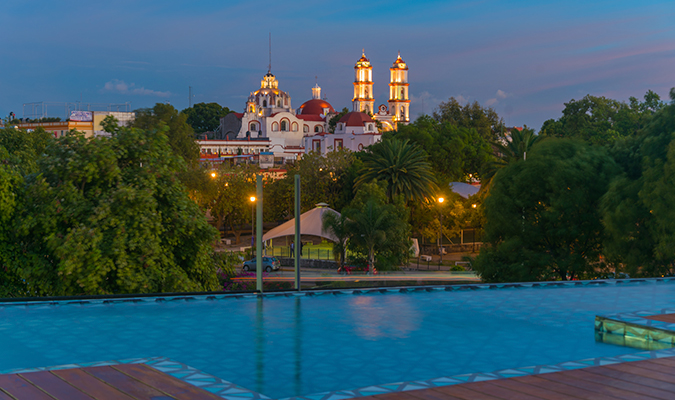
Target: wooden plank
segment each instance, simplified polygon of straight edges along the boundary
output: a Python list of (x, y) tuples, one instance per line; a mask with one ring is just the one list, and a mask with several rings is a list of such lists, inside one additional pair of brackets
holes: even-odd
[(101, 366), (99, 367), (88, 367), (82, 368), (83, 371), (112, 386), (138, 400), (152, 400), (163, 396), (166, 400), (175, 399), (166, 393), (160, 391), (109, 366)]
[(642, 318), (648, 319), (661, 321), (671, 323), (675, 323), (675, 314), (656, 314), (658, 315), (647, 316)]
[(502, 399), (482, 393), (474, 391), (468, 388), (468, 384), (460, 384), (458, 385), (453, 385), (435, 388), (433, 390), (456, 397), (460, 399), (467, 400), (502, 400)]
[(669, 366), (675, 366), (675, 357), (669, 357), (665, 358), (660, 358), (648, 360), (651, 362), (655, 364), (657, 364)]
[(133, 398), (125, 394), (113, 387), (101, 381), (78, 368), (71, 369), (53, 370), (51, 372), (65, 381), (98, 400), (133, 400)]
[(603, 366), (610, 369), (618, 370), (645, 377), (670, 383), (674, 381), (674, 377), (671, 375), (651, 370), (646, 370), (637, 365), (631, 365), (632, 363), (622, 363), (618, 364), (614, 364)]
[(654, 388), (661, 389), (665, 391), (671, 391), (675, 390), (675, 383), (671, 383), (642, 376), (620, 370), (607, 368), (610, 366), (604, 366), (600, 368), (589, 368), (585, 369), (586, 372), (609, 377)]
[(68, 400), (90, 400), (94, 399), (66, 382), (49, 371), (39, 371), (37, 372), (24, 373), (18, 374), (24, 379), (30, 382), (44, 391), (54, 398)]
[(537, 400), (540, 399), (529, 394), (502, 387), (494, 384), (494, 381), (484, 381), (482, 382), (478, 382), (466, 384), (466, 387), (472, 390), (506, 400)]
[(0, 387), (4, 391), (18, 400), (54, 400), (54, 398), (48, 395), (33, 385), (16, 374), (8, 374), (4, 375), (0, 375)]
[(640, 368), (653, 371), (667, 374), (671, 376), (675, 376), (675, 365), (668, 365), (651, 362), (651, 360), (647, 361), (640, 362)]
[(541, 375), (510, 378), (518, 382), (528, 384), (559, 393), (569, 396), (571, 398), (591, 399), (606, 400), (615, 399), (612, 397), (593, 392), (587, 390), (557, 382), (541, 378), (542, 376), (551, 374), (541, 374)]
[(15, 400), (15, 399), (11, 397), (0, 388), (0, 400)]
[(607, 376), (599, 376), (596, 374), (587, 371), (587, 369), (580, 369), (578, 370), (570, 371), (567, 375), (575, 379), (583, 380), (591, 382), (600, 382), (604, 385), (618, 389), (627, 392), (640, 393), (642, 397), (647, 396), (658, 399), (669, 400), (673, 398), (672, 392), (662, 390), (636, 383), (626, 381)]
[(408, 391), (404, 391), (406, 392), (396, 392), (388, 393), (384, 394), (374, 395), (372, 397), (379, 400), (416, 400), (417, 398), (411, 395), (410, 395)]
[(409, 394), (417, 399), (426, 400), (456, 400), (461, 399), (435, 390), (437, 388), (430, 388), (426, 389), (413, 390), (408, 392)]
[(495, 385), (505, 387), (513, 390), (518, 391), (524, 392), (542, 399), (549, 400), (563, 400), (571, 398), (567, 395), (545, 389), (532, 385), (516, 381), (512, 379), (501, 379), (493, 381)]
[(151, 386), (180, 400), (222, 400), (222, 398), (188, 383), (160, 372), (153, 368), (144, 364), (122, 364), (111, 366), (115, 369), (143, 382), (148, 385)]
[(603, 383), (604, 379), (600, 379), (593, 381), (589, 381), (576, 378), (568, 374), (572, 371), (559, 372), (561, 373), (545, 374), (541, 375), (542, 378), (589, 391), (605, 395), (618, 399), (631, 400), (654, 399), (654, 397), (648, 397), (647, 395), (618, 389)]

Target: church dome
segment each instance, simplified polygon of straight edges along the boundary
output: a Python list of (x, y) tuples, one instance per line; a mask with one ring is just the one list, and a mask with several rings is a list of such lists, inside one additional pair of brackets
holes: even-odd
[(305, 115), (320, 115), (324, 113), (324, 109), (328, 108), (330, 113), (335, 113), (334, 109), (329, 103), (324, 100), (318, 99), (314, 99), (307, 101), (300, 106), (298, 110), (298, 114)]
[(367, 57), (366, 57), (364, 52), (363, 51), (362, 56), (357, 62), (355, 65), (355, 68), (372, 68), (370, 62)]
[(402, 60), (400, 53), (399, 51), (397, 59), (393, 62), (392, 70), (393, 69), (399, 69), (406, 70), (408, 69), (407, 65), (404, 60)]
[(346, 127), (364, 127), (366, 123), (370, 122), (374, 122), (372, 118), (368, 114), (361, 112), (349, 112), (342, 117), (339, 121), (340, 123), (344, 123)]

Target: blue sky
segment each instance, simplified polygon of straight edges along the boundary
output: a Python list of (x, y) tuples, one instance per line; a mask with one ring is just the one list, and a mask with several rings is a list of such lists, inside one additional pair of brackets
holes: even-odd
[(410, 69), (411, 115), (430, 114), (439, 103), (451, 97), (493, 106), (509, 125), (527, 125), (538, 130), (546, 119), (559, 118), (566, 102), (591, 94), (626, 101), (630, 95), (641, 98), (649, 88), (667, 100), (669, 88), (675, 87), (675, 1), (529, 1), (306, 1), (280, 2), (252, 1), (119, 1), (109, 2), (4, 0), (0, 14), (0, 33), (4, 44), (0, 57), (0, 115), (5, 116), (11, 111), (22, 117), (22, 103), (41, 102), (130, 103), (133, 109), (168, 101), (180, 110), (188, 106), (188, 86), (193, 86), (194, 102), (215, 102), (241, 112), (247, 95), (258, 88), (268, 64), (268, 33), (272, 33), (272, 70), (296, 107), (310, 98), (316, 75), (324, 94), (335, 108), (351, 107), (353, 66), (364, 48), (374, 67), (376, 104), (386, 103), (388, 92), (388, 71), (399, 50)]

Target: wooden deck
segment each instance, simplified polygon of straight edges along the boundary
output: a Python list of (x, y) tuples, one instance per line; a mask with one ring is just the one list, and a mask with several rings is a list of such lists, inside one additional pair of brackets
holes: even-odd
[(0, 400), (154, 400), (222, 400), (222, 398), (197, 387), (158, 371), (144, 364), (123, 364), (119, 365), (68, 369), (0, 375)]
[(656, 315), (648, 316), (642, 318), (648, 319), (661, 321), (669, 323), (675, 323), (675, 314), (660, 314)]
[(636, 400), (641, 399), (645, 400), (656, 399), (670, 400), (675, 399), (675, 357), (631, 362), (551, 373), (447, 386), (430, 389), (391, 393), (359, 398), (365, 400), (437, 400), (454, 399), (477, 400), (503, 400), (508, 399), (525, 400), (546, 399), (550, 400), (573, 399), (594, 399), (602, 400), (613, 399)]

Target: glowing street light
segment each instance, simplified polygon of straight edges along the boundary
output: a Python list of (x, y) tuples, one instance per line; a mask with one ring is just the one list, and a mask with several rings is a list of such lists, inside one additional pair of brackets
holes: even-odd
[(217, 175), (216, 172), (212, 172), (211, 175), (212, 178), (216, 178)]

